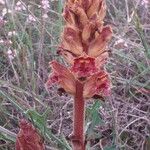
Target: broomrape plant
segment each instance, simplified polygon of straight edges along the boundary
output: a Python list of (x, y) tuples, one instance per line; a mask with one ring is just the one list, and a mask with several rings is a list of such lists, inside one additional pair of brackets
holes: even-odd
[(104, 67), (104, 63), (105, 64), (108, 57), (108, 52), (106, 48), (108, 42), (111, 38), (112, 34), (112, 30), (110, 26), (105, 26), (103, 21), (106, 14), (106, 5), (105, 0), (67, 0), (64, 9), (63, 15), (65, 22), (64, 30), (62, 34), (62, 39), (61, 43), (59, 47), (58, 53), (63, 56), (66, 61), (70, 65), (66, 67), (55, 61), (50, 62), (53, 72), (51, 73), (47, 82), (47, 86), (51, 86), (53, 83), (57, 83), (68, 93), (72, 94), (74, 97), (74, 109), (73, 128), (73, 132), (70, 137), (72, 144), (73, 150), (85, 150), (85, 140), (84, 131), (85, 109), (85, 101), (93, 97), (104, 97), (110, 94), (110, 81), (109, 76)]
[(33, 126), (33, 125), (24, 119), (23, 119), (21, 120), (20, 121), (20, 130), (17, 136), (16, 143), (16, 150), (44, 150), (45, 148), (44, 144), (41, 137), (40, 136), (37, 131)]

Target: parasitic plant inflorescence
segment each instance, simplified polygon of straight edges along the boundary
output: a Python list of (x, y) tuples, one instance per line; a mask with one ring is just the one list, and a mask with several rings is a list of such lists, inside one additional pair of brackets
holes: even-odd
[(68, 64), (67, 68), (56, 61), (49, 62), (53, 72), (51, 73), (47, 82), (47, 86), (51, 86), (51, 84), (56, 82), (68, 93), (72, 94), (74, 97), (74, 105), (73, 132), (70, 138), (72, 144), (73, 150), (85, 150), (84, 122), (85, 118), (85, 100), (89, 99), (95, 96), (102, 97), (109, 95), (110, 91), (110, 82), (109, 75), (106, 71), (104, 67), (108, 57), (107, 45), (112, 36), (112, 31), (111, 27), (107, 25), (105, 27), (103, 21), (106, 14), (106, 4), (105, 0), (67, 0), (64, 7), (63, 16), (65, 20), (65, 24), (61, 39), (61, 43), (58, 50), (58, 54), (62, 55)]

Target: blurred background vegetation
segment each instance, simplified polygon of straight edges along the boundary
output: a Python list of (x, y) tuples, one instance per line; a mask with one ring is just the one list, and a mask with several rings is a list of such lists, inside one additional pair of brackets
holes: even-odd
[[(56, 86), (46, 90), (45, 83), (51, 70), (49, 67), (49, 61), (56, 59), (64, 63), (63, 59), (56, 53), (61, 37), (61, 32), (63, 29), (63, 23), (62, 12), (64, 1), (60, 0), (0, 0), (0, 150), (11, 150), (15, 149), (15, 138), (19, 130), (18, 123), (19, 119), (24, 117), (30, 120), (37, 128), (44, 139), (47, 150), (71, 150), (67, 137), (72, 132), (72, 106), (73, 98), (66, 94), (60, 92)], [(111, 25), (114, 33), (113, 38), (109, 44), (108, 49), (110, 54), (110, 58), (106, 67), (110, 74), (112, 81), (112, 94), (104, 103), (99, 100), (90, 101), (87, 103), (86, 118), (86, 127), (85, 125), (87, 144), (87, 150), (149, 150), (150, 144), (150, 45), (150, 2), (147, 0), (107, 0), (107, 15), (104, 22)]]

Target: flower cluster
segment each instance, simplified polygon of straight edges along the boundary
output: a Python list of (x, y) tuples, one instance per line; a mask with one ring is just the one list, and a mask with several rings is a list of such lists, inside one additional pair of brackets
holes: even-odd
[(4, 0), (0, 0), (0, 4), (4, 5), (5, 3), (5, 1)]
[(43, 10), (44, 11), (43, 18), (46, 18), (44, 19), (48, 18), (48, 14), (47, 14), (50, 8), (49, 0), (42, 0), (41, 3), (41, 7)]
[(7, 55), (10, 60), (13, 60), (16, 56), (16, 50), (14, 49), (15, 50), (8, 49), (7, 54)]
[(15, 9), (17, 11), (25, 11), (26, 9), (25, 5), (22, 1), (18, 1), (16, 4)]
[(107, 44), (110, 39), (112, 35), (112, 31), (111, 27), (107, 25), (105, 27), (103, 21), (106, 14), (106, 5), (105, 0), (67, 0), (64, 10), (63, 14), (66, 24), (62, 36), (62, 40), (59, 49), (59, 54), (63, 56), (68, 63), (71, 66), (67, 68), (55, 61), (51, 62), (50, 64), (53, 70), (53, 72), (50, 76), (47, 82), (48, 87), (53, 82), (57, 81), (62, 88), (66, 91), (74, 95), (76, 91), (75, 90), (75, 85), (77, 79), (84, 85), (83, 94), (84, 98), (90, 98), (96, 95), (105, 96), (109, 94), (110, 88), (110, 82), (108, 73), (105, 70), (104, 65), (108, 57)]
[(49, 0), (43, 0), (41, 1), (42, 5), (42, 7), (45, 11), (49, 11), (48, 10), (50, 7)]
[(141, 1), (141, 5), (142, 5), (147, 9), (148, 9), (150, 5), (150, 1), (148, 0), (143, 0)]
[(26, 21), (29, 23), (33, 23), (37, 21), (36, 17), (31, 14), (29, 14)]

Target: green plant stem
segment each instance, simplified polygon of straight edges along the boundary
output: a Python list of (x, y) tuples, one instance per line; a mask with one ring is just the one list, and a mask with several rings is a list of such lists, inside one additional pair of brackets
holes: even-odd
[(79, 81), (77, 79), (76, 84), (76, 92), (74, 100), (74, 110), (73, 127), (73, 135), (71, 137), (72, 142), (73, 150), (85, 150), (85, 143), (84, 130), (85, 114), (85, 102), (83, 96), (83, 84)]

